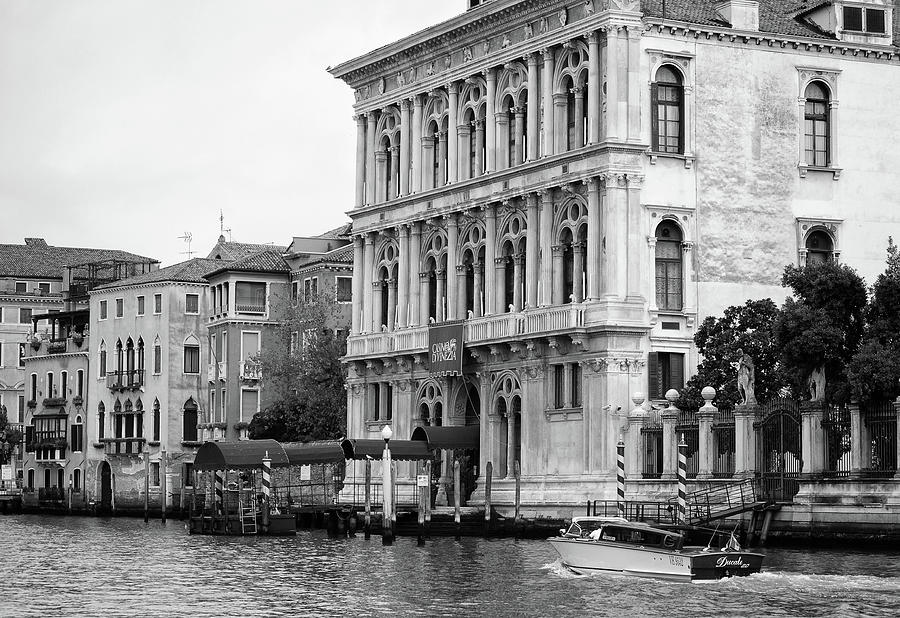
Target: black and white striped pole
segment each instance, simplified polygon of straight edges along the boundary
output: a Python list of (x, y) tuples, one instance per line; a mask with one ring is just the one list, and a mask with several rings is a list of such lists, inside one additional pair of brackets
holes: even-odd
[(621, 437), (617, 444), (617, 512), (620, 517), (625, 517), (625, 444)]
[(215, 502), (214, 509), (216, 514), (221, 514), (223, 509), (223, 483), (222, 472), (217, 469), (214, 473), (215, 480), (214, 485), (214, 498)]
[(678, 464), (677, 471), (678, 493), (678, 512), (677, 516), (678, 522), (682, 524), (686, 523), (686, 456), (687, 446), (682, 432), (680, 441), (678, 445)]
[(262, 523), (263, 531), (268, 531), (270, 510), (271, 508), (271, 460), (267, 450), (262, 461), (262, 490), (264, 503), (261, 510), (262, 514)]

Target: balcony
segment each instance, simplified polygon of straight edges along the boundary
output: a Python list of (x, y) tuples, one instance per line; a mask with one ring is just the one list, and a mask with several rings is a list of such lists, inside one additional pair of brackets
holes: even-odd
[(122, 370), (107, 373), (107, 387), (111, 390), (120, 390), (120, 391), (141, 389), (144, 385), (144, 370)]
[(227, 379), (227, 361), (218, 362), (218, 379), (224, 383)]
[(42, 403), (44, 408), (63, 407), (68, 403), (66, 397), (52, 397), (50, 398), (45, 398)]
[(262, 372), (261, 363), (254, 361), (243, 361), (240, 365), (240, 375), (242, 380), (249, 380), (258, 381), (262, 379)]
[(122, 455), (138, 455), (142, 453), (146, 440), (144, 437), (127, 437), (125, 438), (108, 438), (101, 441), (104, 443), (104, 451), (107, 456)]
[(212, 363), (207, 366), (207, 381), (211, 383), (215, 382), (216, 378), (216, 371), (217, 367), (216, 363)]
[(235, 307), (236, 312), (241, 313), (265, 314), (266, 310), (265, 304), (236, 304)]

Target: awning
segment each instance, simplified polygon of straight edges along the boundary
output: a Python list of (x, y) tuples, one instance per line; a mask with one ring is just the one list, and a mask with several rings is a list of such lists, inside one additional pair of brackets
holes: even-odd
[(322, 441), (320, 442), (298, 443), (285, 443), (282, 445), (291, 465), (305, 465), (323, 463), (333, 463), (344, 462), (345, 456), (340, 441)]
[(290, 465), (290, 461), (281, 444), (275, 440), (266, 439), (264, 440), (247, 440), (232, 442), (206, 442), (198, 451), (194, 461), (194, 469), (206, 471), (213, 470), (258, 469), (262, 467), (262, 461), (267, 453), (273, 467), (280, 467)]
[(480, 445), (480, 426), (419, 426), (412, 432), (411, 441), (421, 441), (427, 443), (429, 449), (478, 449)]
[[(345, 439), (341, 443), (344, 455), (348, 459), (362, 460), (368, 458), (380, 460), (385, 446), (384, 441), (379, 439)], [(389, 440), (389, 446), (392, 460), (425, 460), (432, 459), (432, 455), (424, 442), (408, 440)]]

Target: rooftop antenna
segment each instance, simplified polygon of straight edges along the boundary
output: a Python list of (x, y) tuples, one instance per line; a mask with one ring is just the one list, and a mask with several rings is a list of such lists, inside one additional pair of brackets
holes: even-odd
[(191, 251), (191, 247), (192, 235), (190, 232), (185, 232), (184, 235), (177, 237), (184, 240), (187, 244), (187, 251), (180, 253), (183, 254), (187, 254), (189, 260), (191, 259), (194, 252)]
[(227, 230), (229, 242), (233, 241), (232, 240), (231, 233), (231, 228), (224, 228), (224, 217), (222, 209), (220, 209), (220, 235), (224, 238), (224, 234)]

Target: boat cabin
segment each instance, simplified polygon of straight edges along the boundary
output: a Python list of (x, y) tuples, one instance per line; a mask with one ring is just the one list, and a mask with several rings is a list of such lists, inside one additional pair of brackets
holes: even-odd
[(562, 536), (569, 538), (578, 538), (591, 541), (600, 541), (639, 546), (645, 548), (659, 548), (669, 550), (681, 550), (684, 543), (683, 535), (678, 533), (651, 527), (641, 523), (630, 522), (622, 518), (576, 518)]

